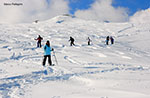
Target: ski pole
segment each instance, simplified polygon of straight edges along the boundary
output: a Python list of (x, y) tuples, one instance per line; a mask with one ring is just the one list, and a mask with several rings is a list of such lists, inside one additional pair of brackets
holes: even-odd
[(55, 59), (56, 64), (58, 65), (57, 59), (55, 53), (54, 49), (53, 51), (53, 55)]

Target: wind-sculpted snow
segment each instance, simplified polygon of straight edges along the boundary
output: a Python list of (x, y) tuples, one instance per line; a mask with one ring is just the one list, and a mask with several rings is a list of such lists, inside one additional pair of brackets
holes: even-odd
[[(17, 24), (13, 25), (3, 24), (0, 25), (0, 97), (5, 98), (150, 98), (150, 93), (149, 95), (150, 88), (149, 84), (150, 84), (150, 59), (150, 41), (148, 40), (149, 36), (149, 24), (142, 24), (120, 23), (101, 23), (94, 21), (87, 21), (76, 18), (65, 16), (59, 16), (54, 18), (47, 21), (39, 21), (38, 23), (30, 24)], [(52, 61), (56, 66), (49, 66), (46, 63), (46, 67), (42, 67), (43, 53), (43, 46), (47, 40), (50, 40), (51, 46), (54, 48), (55, 54), (52, 51)], [(115, 40), (115, 44), (111, 45), (112, 44), (106, 45), (105, 42), (106, 36), (113, 36)], [(42, 48), (36, 48), (37, 44), (36, 39), (39, 34), (43, 37), (42, 44)], [(72, 36), (75, 40), (75, 46), (70, 47), (69, 37)], [(90, 37), (92, 41), (91, 46), (87, 45), (87, 38)], [(55, 63), (57, 58), (58, 63), (59, 64)]]
[[(4, 98), (7, 97), (14, 97), (10, 95), (12, 94), (10, 93), (13, 93), (13, 89), (21, 89), (20, 93), (21, 91), (22, 93), (22, 89), (23, 90), (28, 86), (32, 84), (32, 85), (36, 85), (40, 83), (41, 82), (56, 81), (60, 80), (64, 80), (66, 81), (70, 79), (71, 77), (76, 76), (80, 76), (88, 74), (92, 74), (103, 73), (115, 71), (126, 70), (134, 70), (132, 71), (141, 70), (145, 70), (141, 67), (133, 68), (122, 69), (124, 68), (115, 67), (111, 69), (99, 70), (102, 68), (96, 67), (83, 67), (86, 69), (100, 69), (96, 71), (81, 72), (79, 73), (66, 74), (62, 74), (62, 73), (58, 75), (57, 74), (59, 73), (52, 75), (50, 74), (53, 74), (55, 70), (53, 68), (49, 67), (47, 69), (39, 71), (36, 71), (29, 74), (27, 74), (5, 78), (0, 79), (1, 84), (0, 85), (0, 90), (1, 94)], [(20, 94), (16, 96), (22, 96), (25, 94), (18, 93)]]

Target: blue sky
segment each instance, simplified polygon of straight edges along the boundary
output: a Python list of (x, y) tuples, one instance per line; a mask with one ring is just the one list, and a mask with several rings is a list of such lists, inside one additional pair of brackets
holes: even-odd
[(144, 10), (150, 7), (150, 0), (114, 0), (115, 2), (114, 1), (113, 6), (117, 7), (120, 6), (128, 8), (130, 12), (129, 15), (133, 15), (134, 13), (140, 10)]
[[(140, 10), (149, 8), (150, 6), (150, 0), (113, 0), (113, 2), (112, 6), (117, 7), (123, 7), (128, 8), (129, 12), (129, 16), (131, 16), (136, 12)], [(70, 11), (72, 14), (78, 9), (83, 9), (81, 10), (89, 8), (90, 6), (95, 0), (70, 0), (70, 4), (69, 5), (71, 9)]]
[(79, 9), (81, 10), (88, 9), (90, 6), (95, 0), (70, 0), (70, 4), (69, 5), (71, 9), (70, 11), (72, 15), (73, 14), (74, 14), (75, 11)]

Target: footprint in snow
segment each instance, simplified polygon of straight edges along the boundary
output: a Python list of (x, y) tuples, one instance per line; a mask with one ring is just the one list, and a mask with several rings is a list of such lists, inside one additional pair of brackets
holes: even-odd
[(107, 56), (101, 53), (97, 53), (98, 56), (104, 58), (108, 57)]
[(129, 59), (133, 59), (130, 57), (126, 56), (122, 56), (122, 58)]
[(118, 53), (122, 55), (126, 53), (124, 53), (119, 51), (115, 51)]

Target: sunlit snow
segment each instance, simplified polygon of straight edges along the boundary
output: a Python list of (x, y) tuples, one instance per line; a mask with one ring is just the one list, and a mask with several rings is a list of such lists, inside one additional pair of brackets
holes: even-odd
[[(129, 23), (101, 23), (94, 21), (89, 21), (76, 18), (74, 17), (66, 16), (58, 16), (47, 21), (39, 21), (38, 23), (26, 24), (17, 24), (13, 25), (7, 24), (0, 24), (0, 97), (3, 98), (150, 98), (150, 37), (150, 23), (139, 24)], [(47, 40), (50, 40), (52, 48), (54, 48), (56, 57), (57, 57), (58, 65), (56, 64), (53, 52), (52, 53), (52, 60), (55, 66), (50, 66), (46, 64), (47, 68), (42, 66), (43, 52), (43, 48), (36, 48), (36, 40), (34, 40), (39, 34), (45, 39), (41, 42), (43, 46)], [(106, 36), (113, 36), (115, 40), (115, 44), (106, 46), (105, 42)], [(74, 37), (76, 46), (69, 46), (70, 44), (68, 40), (70, 36)], [(93, 43), (89, 46), (87, 44), (87, 38), (90, 37)]]

